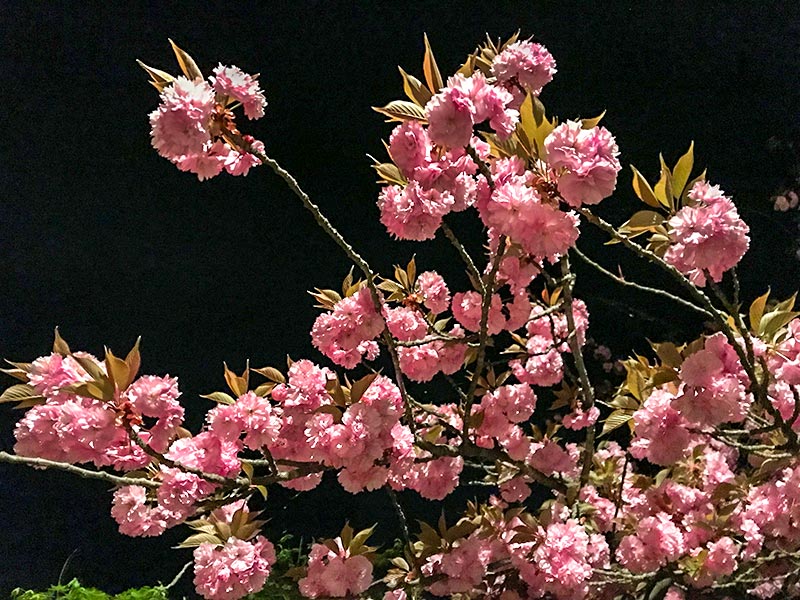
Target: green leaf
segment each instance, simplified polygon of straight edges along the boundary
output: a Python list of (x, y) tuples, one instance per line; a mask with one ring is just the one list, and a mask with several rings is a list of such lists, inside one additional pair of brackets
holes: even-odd
[(760, 324), (770, 293), (769, 288), (768, 291), (754, 300), (749, 309), (749, 318), (751, 331), (756, 332), (760, 331)]
[(675, 199), (680, 199), (685, 188), (694, 165), (694, 158), (693, 153), (694, 143), (692, 141), (688, 150), (678, 161), (673, 171), (673, 193)]
[(424, 109), (414, 103), (402, 100), (393, 100), (383, 107), (372, 107), (375, 111), (388, 117), (387, 122), (397, 121), (401, 122), (414, 120), (424, 124), (427, 123), (426, 115)]

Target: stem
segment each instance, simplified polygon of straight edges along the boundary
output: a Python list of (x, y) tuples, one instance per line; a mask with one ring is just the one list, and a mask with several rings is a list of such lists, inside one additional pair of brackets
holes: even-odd
[(102, 471), (96, 471), (80, 467), (67, 463), (40, 458), (28, 457), (13, 455), (6, 452), (0, 451), (0, 462), (15, 464), (21, 464), (36, 468), (61, 470), (88, 479), (94, 479), (117, 485), (139, 485), (144, 487), (155, 488), (160, 487), (160, 483), (150, 479), (119, 476)]
[[(579, 378), (580, 385), (579, 387), (582, 399), (582, 410), (587, 411), (594, 407), (595, 397), (594, 390), (589, 379), (582, 353), (581, 345), (577, 335), (572, 334), (577, 331), (573, 311), (572, 289), (576, 278), (571, 271), (568, 254), (561, 257), (561, 265), (562, 275), (565, 281), (563, 288), (563, 302), (569, 335), (568, 343), (572, 352)], [(580, 478), (581, 489), (588, 481), (594, 454), (595, 432), (595, 426), (593, 425), (587, 428), (582, 460), (583, 460)]]
[(463, 414), (463, 436), (465, 443), (468, 438), (469, 432), (469, 425), (472, 407), (479, 380), (485, 367), (486, 347), (488, 340), (488, 318), (496, 281), (496, 276), (506, 248), (506, 239), (503, 235), (499, 242), (496, 255), (484, 286), (482, 301), (478, 351), (475, 370), (471, 379), (467, 394)]
[(170, 583), (163, 587), (164, 590), (168, 590), (175, 586), (189, 568), (193, 565), (192, 561), (185, 563), (179, 572), (173, 579)]
[(396, 492), (387, 484), (385, 487), (392, 503), (401, 525), (402, 532), (404, 540), (408, 548), (413, 552), (413, 548), (406, 518), (402, 507), (399, 502)]
[(473, 260), (466, 249), (448, 225), (442, 222), (441, 228), (446, 237), (459, 253), (473, 279), (483, 287), (482, 277)]

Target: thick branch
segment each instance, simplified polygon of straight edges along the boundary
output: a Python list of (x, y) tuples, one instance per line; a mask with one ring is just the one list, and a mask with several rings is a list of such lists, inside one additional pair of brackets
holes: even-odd
[(158, 488), (160, 483), (150, 479), (119, 476), (102, 471), (96, 471), (80, 467), (67, 463), (40, 458), (19, 456), (0, 451), (0, 462), (15, 464), (20, 464), (36, 468), (61, 470), (84, 478), (98, 480), (115, 485), (139, 485), (145, 487)]
[[(583, 359), (581, 343), (577, 336), (573, 308), (572, 290), (574, 285), (575, 278), (571, 271), (568, 256), (564, 255), (561, 259), (562, 276), (564, 280), (563, 291), (563, 302), (568, 330), (568, 341), (579, 376), (582, 410), (588, 411), (594, 406), (595, 400), (594, 390), (589, 379), (587, 370)], [(586, 435), (582, 460), (583, 460), (580, 479), (581, 488), (588, 482), (594, 454), (595, 432), (595, 425), (586, 428)]]

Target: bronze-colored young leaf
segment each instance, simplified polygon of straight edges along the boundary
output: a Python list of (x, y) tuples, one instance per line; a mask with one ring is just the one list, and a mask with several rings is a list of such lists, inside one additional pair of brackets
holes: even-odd
[(44, 397), (36, 393), (33, 387), (27, 384), (15, 384), (4, 390), (0, 397), (0, 403), (15, 402), (32, 401), (32, 400), (44, 402)]
[(230, 405), (235, 403), (235, 399), (227, 393), (223, 392), (214, 392), (204, 395), (200, 395), (200, 397), (205, 399), (209, 399), (220, 404)]
[(285, 383), (286, 380), (283, 374), (275, 367), (268, 366), (261, 368), (253, 368), (252, 371), (257, 373), (265, 377), (270, 381), (277, 383)]
[(383, 107), (372, 107), (375, 111), (388, 117), (387, 122), (397, 121), (402, 122), (410, 120), (414, 120), (424, 124), (428, 123), (424, 109), (412, 102), (401, 100), (393, 100)]
[(31, 365), (30, 363), (18, 363), (10, 361), (6, 359), (6, 362), (15, 368), (9, 369), (0, 369), (0, 371), (14, 378), (27, 383), (29, 380), (29, 376)]
[(409, 284), (412, 288), (416, 280), (416, 267), (415, 258), (413, 255), (412, 257), (407, 265), (406, 270), (408, 276)]
[(657, 212), (648, 210), (643, 210), (634, 213), (626, 224), (628, 230), (633, 232), (644, 231), (651, 231), (663, 223), (665, 219), (663, 215)]
[(350, 399), (351, 403), (358, 402), (363, 395), (378, 375), (377, 373), (372, 373), (354, 382), (351, 387), (350, 392)]
[(639, 171), (631, 164), (631, 168), (633, 172), (633, 189), (639, 199), (649, 206), (656, 208), (661, 206), (651, 186)]
[(378, 163), (373, 165), (372, 165), (380, 177), (378, 183), (390, 185), (396, 185), (405, 186), (408, 182), (407, 180), (398, 167), (392, 163)]
[(178, 545), (177, 548), (190, 548), (199, 546), (204, 543), (209, 543), (215, 545), (219, 545), (224, 542), (217, 535), (209, 533), (198, 533), (190, 536)]
[(110, 349), (106, 348), (105, 353), (105, 359), (106, 371), (111, 381), (119, 391), (123, 391), (127, 388), (130, 374), (130, 370), (126, 362), (113, 354)]
[(365, 546), (367, 541), (374, 531), (377, 525), (377, 524), (369, 528), (358, 532), (353, 537), (349, 545), (350, 552), (353, 554), (361, 554), (367, 547)]
[(174, 81), (174, 77), (168, 73), (151, 67), (137, 59), (136, 61), (139, 66), (149, 74), (150, 78), (150, 82), (157, 90), (160, 93), (169, 85)]
[(337, 291), (326, 289), (324, 290), (317, 288), (315, 292), (307, 292), (318, 301), (316, 307), (330, 310), (334, 308), (335, 304), (342, 300), (342, 298)]
[(61, 336), (58, 327), (56, 327), (54, 333), (53, 352), (65, 356), (70, 355), (71, 353), (69, 346), (65, 340)]
[(661, 166), (660, 178), (653, 188), (654, 194), (660, 205), (672, 212), (674, 208), (674, 202), (672, 194), (672, 175), (669, 169), (664, 162), (662, 156), (660, 156)]
[(403, 79), (403, 83), (404, 91), (409, 99), (421, 107), (425, 106), (432, 96), (430, 90), (417, 78), (405, 72), (402, 68), (398, 66), (400, 72)]
[(443, 86), (443, 81), (427, 36), (427, 34), (424, 34), (425, 53), (423, 63), (423, 70), (429, 90), (434, 94), (438, 93)]
[(181, 70), (188, 79), (193, 80), (198, 78), (203, 79), (203, 75), (190, 55), (176, 45), (173, 40), (169, 39), (169, 42), (175, 54)]
[(601, 437), (607, 435), (618, 428), (628, 423), (632, 418), (633, 413), (628, 411), (620, 410), (614, 410), (607, 418), (604, 422), (604, 425), (601, 433)]
[(597, 126), (600, 122), (606, 113), (605, 109), (601, 114), (593, 118), (589, 118), (581, 119), (582, 129), (591, 129)]
[(675, 199), (680, 199), (688, 181), (694, 165), (694, 159), (693, 152), (694, 144), (692, 140), (689, 148), (685, 154), (681, 156), (673, 170), (673, 194)]
[(249, 369), (245, 371), (244, 376), (239, 376), (229, 369), (226, 363), (223, 363), (224, 367), (224, 377), (230, 389), (237, 397), (243, 395), (247, 392), (248, 384), (248, 379)]
[(132, 383), (138, 373), (141, 366), (141, 361), (140, 348), (141, 337), (138, 337), (133, 347), (126, 356), (125, 361), (129, 370), (129, 379), (126, 388)]

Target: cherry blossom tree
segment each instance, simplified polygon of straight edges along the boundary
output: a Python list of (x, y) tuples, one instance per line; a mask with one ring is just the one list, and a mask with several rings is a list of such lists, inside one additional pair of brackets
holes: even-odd
[[(312, 293), (322, 311), (311, 328), (311, 342), (324, 358), (289, 361), (286, 368), (223, 369), (228, 390), (207, 395), (216, 404), (197, 433), (186, 430), (177, 379), (142, 374), (138, 344), (122, 358), (107, 349), (101, 358), (71, 348), (57, 331), (52, 354), (4, 370), (19, 382), (0, 398), (28, 409), (15, 427), (15, 454), (0, 453), (5, 462), (60, 469), (114, 484), (111, 514), (125, 536), (156, 536), (182, 523), (194, 530), (180, 546), (194, 549), (194, 584), (206, 599), (235, 599), (263, 589), (269, 578), (290, 578), (305, 598), (370, 596), (398, 600), (409, 597), (602, 599), (647, 598), (798, 597), (800, 576), (800, 325), (793, 298), (777, 301), (764, 293), (745, 309), (735, 268), (750, 246), (749, 231), (730, 197), (695, 169), (693, 144), (671, 169), (662, 158), (659, 178), (653, 185), (633, 167), (633, 191), (645, 206), (615, 227), (593, 209), (616, 192), (621, 165), (616, 138), (596, 119), (549, 118), (540, 96), (557, 71), (555, 60), (543, 45), (514, 36), (506, 42), (487, 40), (445, 81), (426, 40), (422, 80), (400, 69), (405, 98), (375, 109), (395, 125), (388, 138), (386, 162), (376, 161), (380, 221), (394, 239), (421, 241), (444, 235), (469, 276), (470, 289), (455, 288), (430, 266), (420, 273), (413, 257), (387, 277), (376, 273), (257, 139), (239, 130), (237, 111), (258, 120), (268, 104), (255, 76), (219, 64), (206, 79), (190, 56), (173, 43), (181, 76), (141, 64), (159, 94), (159, 105), (150, 115), (152, 145), (161, 156), (203, 180), (223, 174), (242, 176), (263, 165), (280, 176), (354, 266), (338, 290), (317, 287)], [(694, 340), (653, 340), (651, 353), (624, 360), (625, 378), (605, 391), (593, 375), (587, 335), (591, 320), (586, 303), (575, 295), (574, 257), (623, 286), (658, 295), (703, 316), (709, 326)], [(401, 521), (399, 552), (382, 554), (368, 543), (373, 529), (356, 532), (346, 523), (337, 538), (314, 541), (302, 563), (276, 573), (276, 546), (261, 533), (269, 485), (305, 491), (318, 487), (327, 471), (351, 494), (386, 489)], [(622, 278), (577, 247), (584, 227), (592, 227), (673, 279), (676, 292)], [(486, 493), (433, 525), (407, 519), (396, 492), (410, 490), (427, 500), (442, 500), (466, 482), (480, 482)], [(475, 257), (450, 225), (454, 212), (469, 212), (483, 224), (484, 253)], [(424, 395), (431, 380), (446, 382), (449, 394)]]

